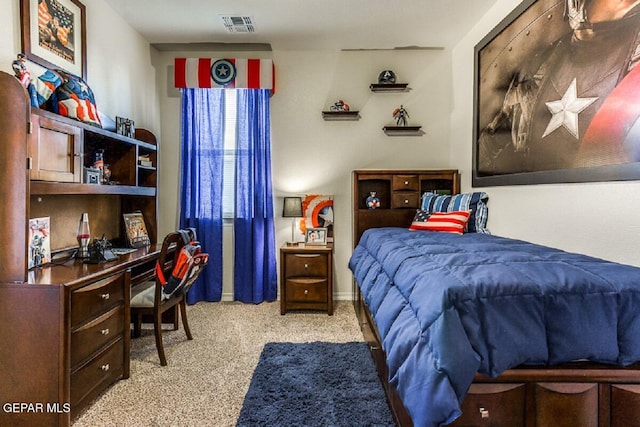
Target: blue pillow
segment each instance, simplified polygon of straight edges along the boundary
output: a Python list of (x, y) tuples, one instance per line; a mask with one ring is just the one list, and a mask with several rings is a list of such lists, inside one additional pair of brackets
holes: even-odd
[(428, 192), (423, 194), (422, 198), (421, 209), (430, 212), (445, 212), (462, 211), (471, 210), (471, 215), (464, 232), (473, 232), (490, 234), (490, 232), (486, 227), (488, 216), (488, 206), (487, 208), (488, 195), (483, 192), (464, 193), (456, 195), (441, 195)]

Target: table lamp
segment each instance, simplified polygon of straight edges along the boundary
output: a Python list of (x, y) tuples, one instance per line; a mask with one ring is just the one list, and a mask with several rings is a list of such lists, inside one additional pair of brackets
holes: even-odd
[(292, 218), (292, 238), (290, 242), (287, 242), (287, 245), (293, 245), (296, 243), (294, 239), (295, 235), (295, 228), (296, 218), (300, 218), (303, 216), (302, 211), (302, 197), (285, 197), (283, 205), (283, 212), (282, 216), (286, 218)]

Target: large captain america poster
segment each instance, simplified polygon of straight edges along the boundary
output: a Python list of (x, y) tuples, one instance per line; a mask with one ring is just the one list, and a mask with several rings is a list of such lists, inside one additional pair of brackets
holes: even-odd
[(640, 59), (640, 0), (526, 0), (475, 47), (474, 134), (473, 185), (477, 186), (640, 179), (640, 67), (636, 67)]

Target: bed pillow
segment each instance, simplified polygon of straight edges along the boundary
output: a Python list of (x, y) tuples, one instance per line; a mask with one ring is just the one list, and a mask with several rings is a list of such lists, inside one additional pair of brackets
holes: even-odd
[(51, 70), (47, 70), (33, 81), (34, 86), (36, 90), (36, 95), (38, 107), (43, 107), (51, 97), (55, 91), (62, 83), (62, 79), (59, 74)]
[(471, 213), (470, 211), (454, 211), (452, 212), (435, 212), (430, 214), (426, 222), (414, 222), (410, 229), (415, 230), (424, 230), (442, 232), (446, 232), (458, 234), (463, 234), (470, 217)]
[(442, 195), (429, 192), (423, 194), (422, 198), (421, 209), (431, 213), (436, 212), (471, 211), (471, 215), (465, 231), (490, 234), (486, 226), (488, 217), (488, 206), (487, 208), (488, 195), (483, 192), (464, 193), (455, 195)]
[(422, 229), (421, 227), (424, 226), (430, 215), (431, 214), (427, 211), (423, 210), (417, 210), (416, 215), (415, 215), (411, 225), (409, 227), (411, 230)]

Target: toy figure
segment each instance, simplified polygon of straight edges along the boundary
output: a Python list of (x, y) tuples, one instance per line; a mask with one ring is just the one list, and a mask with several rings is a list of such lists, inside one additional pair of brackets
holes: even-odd
[(35, 87), (32, 83), (31, 75), (26, 66), (26, 56), (22, 53), (17, 54), (17, 59), (12, 62), (12, 67), (16, 78), (20, 81), (23, 86), (28, 92), (30, 100), (31, 107), (39, 107), (37, 100), (37, 95)]
[(407, 118), (409, 117), (408, 113), (404, 108), (402, 104), (400, 107), (394, 110), (393, 115), (393, 116), (396, 120), (397, 125), (400, 126), (407, 126)]
[(331, 111), (339, 111), (337, 112), (344, 111), (349, 111), (351, 107), (342, 100), (339, 100), (333, 104), (330, 108)]
[(378, 83), (381, 84), (395, 84), (396, 82), (396, 77), (395, 73), (391, 70), (384, 70), (379, 74), (378, 79)]

